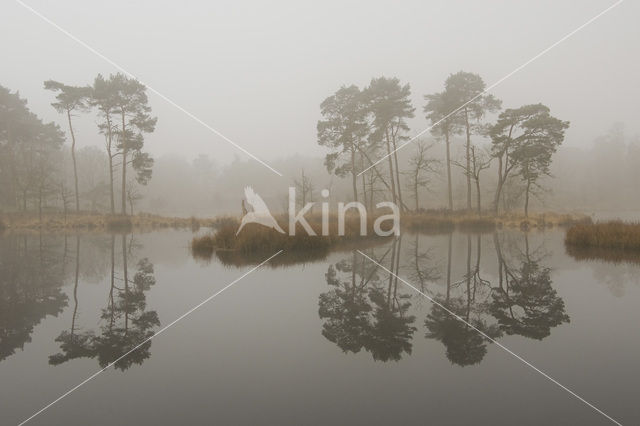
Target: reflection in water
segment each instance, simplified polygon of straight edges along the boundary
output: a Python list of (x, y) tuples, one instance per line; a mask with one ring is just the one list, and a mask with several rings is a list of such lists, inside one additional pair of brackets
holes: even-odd
[[(350, 257), (329, 266), (326, 276), (327, 283), (333, 288), (329, 291), (321, 294), (319, 300), (319, 315), (324, 321), (322, 335), (339, 346), (343, 351), (356, 353), (363, 349), (371, 353), (374, 359), (384, 361), (401, 360), (403, 353), (411, 354), (412, 347), (411, 340), (416, 329), (413, 325), (416, 316), (406, 314), (410, 307), (409, 296), (400, 292), (398, 288), (398, 280), (390, 274), (387, 281), (377, 273), (377, 266), (368, 261), (354, 251)], [(401, 245), (401, 238), (397, 238), (377, 261), (384, 262), (389, 255), (389, 270), (397, 270), (400, 261)]]
[[(423, 291), (443, 306), (432, 304), (424, 322), (426, 338), (437, 340), (445, 346), (447, 358), (454, 364), (463, 366), (481, 363), (491, 341), (478, 333), (477, 328), (492, 339), (515, 334), (540, 340), (549, 335), (552, 328), (569, 321), (563, 301), (552, 287), (550, 268), (542, 264), (547, 255), (543, 246), (531, 252), (527, 233), (523, 234), (524, 249), (512, 241), (505, 253), (501, 240), (504, 236), (496, 233), (493, 240), (497, 259), (497, 282), (491, 283), (482, 267), (482, 235), (465, 235), (466, 254), (458, 264), (454, 263), (453, 250), (454, 233), (446, 236), (446, 247), (432, 247), (421, 252), (418, 236), (406, 252), (402, 253), (401, 236), (384, 249), (372, 248), (367, 254), (394, 273), (408, 278)], [(412, 312), (411, 298), (424, 299), (404, 286), (398, 287), (398, 278), (381, 270), (374, 263), (354, 253), (329, 267), (325, 278), (331, 289), (319, 296), (319, 317), (324, 320), (322, 335), (346, 352), (356, 353), (363, 349), (371, 353), (376, 361), (400, 360), (404, 354), (411, 354), (415, 317)], [(435, 248), (447, 255), (442, 275), (432, 259)], [(444, 290), (437, 282), (445, 276)], [(461, 321), (449, 313), (447, 309), (466, 321)], [(453, 277), (458, 274), (460, 279), (455, 282)]]
[[(459, 320), (440, 306), (433, 304), (432, 309), (425, 320), (425, 325), (428, 331), (426, 337), (441, 341), (446, 349), (446, 356), (452, 363), (463, 366), (477, 364), (483, 359), (487, 351), (486, 345), (489, 341), (473, 328), (469, 324), (494, 339), (500, 336), (500, 329), (488, 317), (488, 306), (485, 298), (479, 297), (482, 291), (490, 288), (490, 283), (480, 277), (481, 236), (477, 235), (476, 261), (473, 270), (471, 266), (472, 246), (471, 235), (467, 237), (466, 273), (461, 281), (451, 284), (452, 252), (452, 235), (449, 234), (447, 256), (447, 276), (445, 297), (437, 295), (434, 299), (447, 309), (464, 319), (466, 323)], [(452, 290), (464, 283), (463, 294), (456, 297), (452, 296)]]
[[(69, 323), (54, 337), (60, 349), (48, 358), (50, 365), (57, 365), (79, 358), (93, 358), (103, 368), (152, 335), (160, 323), (157, 312), (147, 309), (147, 292), (155, 285), (154, 266), (147, 258), (136, 258), (139, 247), (131, 235), (27, 236), (5, 235), (0, 240), (0, 362), (29, 342), (35, 326), (48, 316), (58, 316), (68, 305)], [(569, 321), (564, 302), (552, 287), (550, 267), (546, 265), (548, 255), (543, 246), (531, 251), (528, 234), (497, 233), (492, 236), (453, 234), (430, 237), (406, 235), (386, 244), (360, 248), (394, 273), (410, 280), (422, 291), (493, 339), (506, 335), (517, 335), (540, 340), (549, 335), (552, 328)], [(398, 278), (380, 269), (355, 251), (328, 267), (325, 277), (329, 289), (319, 295), (319, 315), (322, 321), (322, 335), (346, 353), (368, 352), (375, 361), (398, 361), (412, 353), (414, 336), (418, 335), (442, 343), (447, 358), (456, 365), (474, 365), (483, 360), (490, 342), (471, 327), (398, 282)], [(105, 284), (98, 312), (80, 322), (83, 289), (92, 280)], [(114, 365), (123, 370), (150, 358), (151, 341)], [(68, 297), (62, 289), (64, 283), (69, 283)], [(88, 328), (78, 324), (98, 324)], [(496, 250), (486, 250), (492, 243)]]
[(35, 238), (25, 236), (7, 235), (2, 237), (2, 244), (0, 244), (0, 361), (14, 354), (16, 349), (22, 349), (25, 343), (30, 342), (33, 329), (48, 315), (58, 316), (67, 305), (68, 298), (61, 290), (64, 278), (67, 253), (66, 238), (64, 247), (51, 244), (49, 240), (41, 235)]
[[(146, 311), (146, 293), (155, 283), (152, 264), (145, 258), (137, 262), (137, 270), (131, 281), (129, 277), (128, 260), (132, 253), (133, 242), (127, 246), (127, 235), (121, 235), (122, 257), (122, 279), (115, 276), (115, 235), (111, 235), (111, 264), (110, 284), (107, 307), (102, 309), (101, 318), (102, 324), (98, 335), (93, 330), (77, 333), (74, 326), (77, 309), (77, 293), (79, 264), (80, 260), (79, 253), (80, 240), (77, 239), (76, 273), (75, 277), (74, 296), (75, 305), (70, 330), (64, 330), (55, 340), (60, 343), (60, 352), (49, 357), (49, 364), (58, 365), (73, 359), (82, 357), (97, 358), (100, 367), (106, 366), (153, 335), (153, 328), (160, 325), (156, 311)], [(140, 364), (150, 356), (151, 340), (147, 342), (123, 359), (117, 361), (114, 366), (123, 371), (135, 364)], [(122, 286), (116, 286), (116, 280), (122, 280)]]
[(547, 253), (530, 253), (528, 236), (525, 232), (525, 252), (521, 255), (519, 265), (515, 267), (510, 266), (503, 256), (499, 240), (496, 235), (494, 240), (498, 257), (498, 265), (500, 272), (499, 286), (494, 293), (490, 312), (498, 319), (501, 329), (509, 335), (516, 334), (540, 340), (549, 335), (552, 328), (569, 321), (569, 317), (565, 312), (564, 302), (551, 286), (550, 269), (540, 264)]

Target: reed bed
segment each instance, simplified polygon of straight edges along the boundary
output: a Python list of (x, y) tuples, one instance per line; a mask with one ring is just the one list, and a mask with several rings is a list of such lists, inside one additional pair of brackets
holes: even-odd
[(591, 224), (585, 224), (575, 225), (568, 229), (565, 239), (565, 244), (572, 247), (587, 248), (607, 249), (623, 251), (640, 252), (640, 223), (636, 222), (632, 223), (627, 223), (620, 221), (610, 221)]
[[(317, 235), (309, 235), (301, 225), (297, 224), (295, 235), (283, 234), (273, 229), (256, 224), (247, 224), (237, 236), (236, 234), (240, 222), (236, 219), (228, 218), (218, 226), (214, 234), (192, 238), (191, 249), (195, 256), (206, 257), (215, 251), (237, 251), (244, 256), (258, 254), (273, 253), (280, 249), (290, 252), (310, 253), (314, 251), (325, 255), (331, 248), (356, 242), (360, 243), (370, 240), (378, 240), (386, 238), (375, 235), (373, 227), (375, 218), (369, 218), (365, 225), (366, 235), (360, 235), (361, 228), (359, 216), (346, 215), (345, 222), (344, 235), (338, 235), (338, 222), (337, 217), (333, 216), (329, 218), (329, 235), (322, 236), (322, 220), (320, 215), (311, 215), (306, 220)], [(276, 219), (283, 229), (288, 229), (288, 224), (285, 217), (281, 216)], [(382, 223), (383, 230), (389, 230), (391, 224), (389, 220)]]

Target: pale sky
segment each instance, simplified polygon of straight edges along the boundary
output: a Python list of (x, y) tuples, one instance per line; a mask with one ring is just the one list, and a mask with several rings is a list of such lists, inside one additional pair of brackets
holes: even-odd
[[(429, 126), (422, 113), (423, 94), (440, 91), (448, 74), (463, 70), (481, 74), (488, 86), (615, 2), (611, 0), (567, 1), (314, 1), (150, 1), (24, 0), (26, 3), (262, 159), (267, 161), (296, 154), (323, 155), (325, 151), (315, 143), (320, 102), (343, 84), (366, 85), (373, 76), (396, 76), (411, 85), (416, 117), (411, 123), (412, 135)], [(638, 99), (640, 95), (640, 6), (634, 0), (627, 0), (491, 91), (509, 108), (540, 101), (550, 107), (553, 115), (571, 122), (565, 144), (584, 147), (616, 121), (624, 122), (630, 134), (640, 132)], [(0, 83), (26, 97), (32, 110), (44, 119), (58, 121), (66, 131), (64, 120), (49, 106), (54, 94), (43, 90), (43, 80), (52, 79), (75, 85), (90, 84), (97, 73), (112, 74), (116, 69), (12, 0), (3, 0), (0, 11)], [(156, 156), (175, 152), (190, 158), (204, 152), (224, 163), (243, 154), (152, 93), (150, 103), (159, 120), (156, 132), (147, 138), (147, 150)], [(78, 120), (79, 145), (103, 146), (92, 116)]]

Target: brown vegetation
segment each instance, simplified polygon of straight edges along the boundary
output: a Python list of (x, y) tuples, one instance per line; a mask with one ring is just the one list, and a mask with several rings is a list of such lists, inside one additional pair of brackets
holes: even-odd
[(92, 213), (76, 214), (65, 214), (52, 213), (43, 215), (41, 220), (37, 214), (14, 213), (4, 215), (5, 228), (9, 231), (45, 230), (50, 232), (79, 231), (99, 231), (122, 232), (129, 231), (133, 229), (143, 229), (178, 228), (197, 229), (201, 226), (213, 226), (214, 221), (210, 219), (167, 217), (148, 214), (140, 214), (133, 216), (112, 215)]
[(615, 262), (626, 261), (640, 262), (640, 223), (627, 223), (620, 221), (611, 221), (592, 224), (573, 225), (567, 232), (565, 239), (565, 245), (568, 253), (579, 260), (586, 259), (598, 259)]
[(496, 216), (490, 214), (482, 215), (467, 211), (430, 210), (419, 213), (402, 215), (401, 226), (414, 232), (429, 233), (448, 233), (456, 229), (466, 232), (490, 232), (499, 227), (505, 227), (526, 229), (537, 228), (542, 229), (557, 226), (568, 226), (580, 223), (591, 223), (591, 219), (587, 215), (548, 213), (530, 214), (528, 218), (521, 214), (513, 213)]
[[(329, 221), (329, 236), (322, 236), (322, 221), (320, 215), (312, 215), (306, 220), (317, 235), (309, 236), (302, 226), (298, 224), (295, 235), (282, 234), (272, 229), (255, 224), (249, 224), (236, 236), (239, 225), (238, 219), (226, 218), (223, 222), (218, 224), (215, 234), (196, 237), (192, 240), (191, 248), (196, 257), (210, 257), (213, 252), (234, 251), (240, 255), (222, 254), (217, 257), (228, 259), (239, 256), (245, 259), (250, 256), (250, 263), (262, 258), (261, 254), (272, 254), (278, 250), (303, 253), (307, 256), (314, 252), (318, 255), (325, 256), (333, 248), (346, 246), (350, 244), (383, 239), (373, 232), (374, 218), (369, 218), (366, 224), (367, 236), (360, 236), (360, 217), (348, 215), (345, 219), (345, 232), (343, 236), (338, 236), (338, 222), (337, 217), (332, 216)], [(283, 216), (277, 220), (283, 229), (289, 229)], [(386, 220), (382, 225), (383, 229), (388, 230), (391, 222)]]

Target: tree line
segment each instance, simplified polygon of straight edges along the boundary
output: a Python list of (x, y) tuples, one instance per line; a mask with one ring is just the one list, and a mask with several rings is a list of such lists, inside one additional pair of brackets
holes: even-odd
[[(487, 122), (487, 115), (502, 111), (502, 102), (494, 96), (485, 92), (485, 83), (478, 74), (461, 71), (448, 77), (441, 92), (426, 94), (423, 113), (436, 140), (444, 142), (447, 187), (446, 204), (449, 210), (453, 210), (452, 180), (452, 166), (458, 166), (466, 178), (466, 210), (473, 210), (473, 191), (476, 193), (475, 210), (482, 212), (480, 184), (483, 170), (488, 169), (493, 162), (497, 162), (497, 182), (492, 208), (497, 214), (507, 184), (515, 179), (520, 181), (524, 197), (524, 213), (528, 214), (530, 196), (535, 189), (539, 189), (541, 178), (549, 175), (552, 156), (564, 139), (564, 133), (570, 124), (552, 116), (548, 107), (539, 103), (503, 110), (494, 123)], [(398, 78), (379, 77), (372, 79), (368, 86), (362, 89), (355, 85), (343, 86), (320, 104), (322, 118), (317, 122), (317, 143), (331, 150), (324, 159), (328, 171), (338, 176), (351, 178), (353, 201), (361, 200), (372, 209), (376, 197), (390, 197), (403, 211), (420, 210), (419, 188), (428, 186), (431, 174), (439, 171), (435, 160), (427, 156), (430, 145), (418, 140), (408, 164), (409, 170), (402, 170), (397, 150), (410, 139), (408, 121), (415, 116), (415, 108), (412, 104), (410, 85), (401, 83)], [(464, 160), (454, 160), (450, 154), (454, 136), (464, 135)], [(471, 139), (490, 139), (490, 146), (482, 147)], [(409, 190), (408, 196), (414, 199), (414, 208), (410, 210), (404, 188)], [(379, 158), (385, 159), (377, 164)]]
[(68, 184), (66, 165), (63, 148), (66, 137), (60, 126), (52, 122), (46, 123), (29, 110), (26, 100), (20, 97), (19, 93), (0, 86), (0, 200), (3, 206), (16, 211), (25, 211), (36, 205), (41, 215), (43, 206), (51, 199), (57, 199), (66, 214), (70, 204), (74, 206), (77, 213), (81, 211), (81, 197), (92, 198), (90, 194), (81, 194), (79, 188), (79, 168), (77, 158), (77, 137), (74, 128), (74, 121), (80, 113), (97, 112), (97, 132), (103, 136), (109, 175), (108, 189), (111, 214), (116, 214), (116, 173), (120, 174), (120, 214), (126, 215), (128, 206), (136, 195), (133, 181), (127, 178), (128, 169), (135, 173), (135, 182), (146, 186), (152, 175), (153, 159), (144, 149), (144, 135), (154, 132), (157, 118), (152, 117), (145, 86), (138, 81), (119, 73), (106, 78), (99, 74), (90, 86), (73, 86), (52, 80), (44, 81), (44, 88), (55, 93), (55, 99), (51, 104), (56, 111), (64, 116), (71, 140), (70, 149), (72, 176), (72, 185)]

